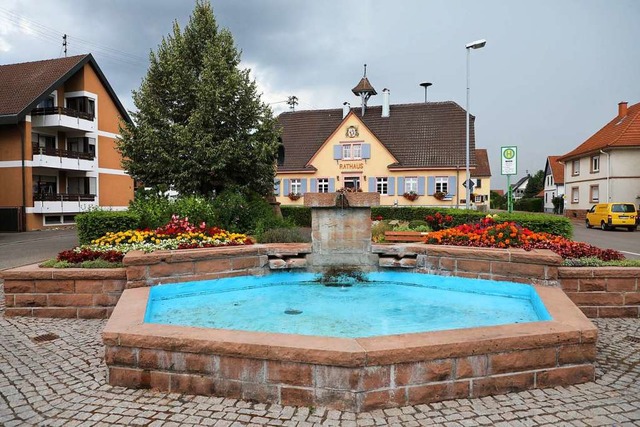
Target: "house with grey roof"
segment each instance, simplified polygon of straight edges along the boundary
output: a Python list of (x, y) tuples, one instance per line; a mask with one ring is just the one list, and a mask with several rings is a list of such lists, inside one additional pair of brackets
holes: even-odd
[[(365, 76), (352, 91), (362, 99), (359, 108), (353, 108), (347, 103), (340, 109), (309, 110), (283, 113), (277, 118), (282, 130), (275, 188), (276, 199), (283, 204), (301, 204), (306, 192), (332, 192), (342, 188), (357, 191), (368, 191), (381, 193), (381, 205), (416, 205), (446, 207), (458, 207), (465, 204), (466, 120), (466, 111), (453, 101), (406, 104), (390, 104), (390, 90), (382, 90), (382, 106), (367, 106), (368, 99), (377, 93)], [(487, 204), (491, 173), (485, 150), (482, 154), (483, 163), (479, 166), (475, 146), (475, 116), (470, 116), (470, 163), (471, 177), (477, 177), (486, 193), (477, 199), (480, 204)]]

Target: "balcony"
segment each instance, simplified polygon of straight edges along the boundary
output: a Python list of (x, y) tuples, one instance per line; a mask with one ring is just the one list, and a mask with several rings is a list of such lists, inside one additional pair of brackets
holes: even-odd
[(52, 148), (33, 146), (33, 167), (41, 167), (83, 171), (92, 171), (96, 170), (95, 154), (88, 152), (82, 152)]
[(34, 205), (34, 213), (42, 214), (57, 213), (63, 214), (66, 213), (79, 213), (97, 205), (95, 194), (75, 194), (65, 193), (45, 194), (39, 193), (33, 195)]
[(55, 128), (61, 130), (79, 130), (87, 132), (91, 132), (96, 130), (95, 121), (95, 115), (68, 108), (58, 106), (56, 107), (37, 108), (31, 111), (32, 121), (32, 128), (44, 127)]

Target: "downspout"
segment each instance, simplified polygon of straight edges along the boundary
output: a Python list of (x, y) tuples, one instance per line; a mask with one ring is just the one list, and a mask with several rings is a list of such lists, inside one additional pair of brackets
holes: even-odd
[(607, 203), (611, 202), (610, 195), (610, 154), (600, 149), (600, 153), (607, 155), (608, 160), (607, 163), (607, 179), (606, 177), (607, 185)]
[(26, 176), (25, 153), (25, 135), (23, 130), (19, 122), (15, 124), (20, 133), (21, 145), (21, 159), (22, 197), (21, 222), (19, 231), (26, 231)]
[(459, 176), (460, 174), (458, 165), (456, 165), (456, 185), (458, 188), (456, 188), (456, 209), (459, 208), (460, 195), (457, 193), (459, 193)]

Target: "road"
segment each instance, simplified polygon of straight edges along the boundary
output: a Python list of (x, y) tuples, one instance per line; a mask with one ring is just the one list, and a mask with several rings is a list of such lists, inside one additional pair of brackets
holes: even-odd
[(622, 252), (627, 259), (640, 259), (640, 230), (634, 232), (630, 232), (626, 229), (618, 228), (608, 231), (604, 231), (598, 228), (587, 229), (583, 221), (573, 221), (574, 229), (574, 233), (573, 240), (585, 242), (604, 249), (615, 249)]
[(75, 247), (78, 243), (77, 234), (75, 228), (69, 229), (62, 229), (26, 232), (22, 233), (0, 233), (0, 270), (6, 269), (43, 261), (47, 259), (55, 257), (58, 252)]

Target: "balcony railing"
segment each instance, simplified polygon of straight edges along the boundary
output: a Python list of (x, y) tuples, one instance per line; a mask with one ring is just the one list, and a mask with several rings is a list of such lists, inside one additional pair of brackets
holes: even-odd
[(33, 201), (70, 201), (74, 202), (87, 201), (95, 201), (96, 195), (92, 194), (82, 194), (60, 193), (37, 193), (33, 195)]
[(30, 113), (33, 115), (50, 115), (59, 114), (68, 116), (81, 118), (86, 120), (93, 121), (94, 119), (94, 114), (79, 111), (64, 107), (57, 106), (57, 107), (36, 108)]
[(78, 159), (91, 160), (95, 159), (95, 154), (87, 152), (80, 152), (55, 148), (50, 148), (35, 146), (33, 146), (33, 155), (43, 155)]

